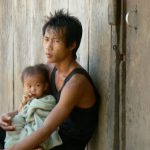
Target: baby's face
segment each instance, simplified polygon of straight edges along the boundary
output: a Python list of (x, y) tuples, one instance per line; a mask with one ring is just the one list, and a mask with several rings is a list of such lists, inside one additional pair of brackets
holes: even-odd
[(48, 83), (45, 82), (42, 75), (38, 74), (37, 75), (27, 76), (24, 78), (24, 92), (25, 94), (29, 94), (30, 92), (31, 96), (31, 97), (35, 98), (39, 98), (43, 96), (44, 96), (45, 92), (46, 91), (48, 87)]

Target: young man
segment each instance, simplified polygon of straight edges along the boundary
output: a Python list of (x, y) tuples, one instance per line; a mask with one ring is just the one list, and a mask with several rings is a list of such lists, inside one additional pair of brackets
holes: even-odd
[[(13, 146), (8, 150), (26, 150), (33, 149), (48, 138), (52, 133), (59, 125), (60, 128), (59, 133), (63, 142), (61, 146), (56, 147), (52, 150), (84, 150), (86, 146), (92, 135), (97, 123), (98, 117), (98, 103), (99, 99), (98, 94), (93, 84), (91, 79), (86, 71), (77, 63), (76, 58), (76, 52), (80, 44), (81, 39), (82, 35), (82, 26), (79, 20), (75, 17), (63, 12), (62, 10), (56, 12), (49, 19), (43, 27), (43, 42), (44, 52), (46, 56), (47, 62), (52, 71), (51, 74), (51, 80), (50, 84), (52, 91), (52, 93), (55, 97), (57, 101), (57, 105), (55, 107), (48, 116), (45, 121), (42, 127), (19, 143)], [(0, 120), (0, 124), (3, 129), (8, 130), (12, 130), (15, 128), (10, 124), (11, 117), (7, 118), (8, 114), (1, 116)]]

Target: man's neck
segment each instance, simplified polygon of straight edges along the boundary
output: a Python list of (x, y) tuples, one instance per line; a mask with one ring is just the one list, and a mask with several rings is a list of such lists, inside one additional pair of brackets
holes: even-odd
[(65, 75), (69, 74), (72, 70), (78, 66), (78, 64), (75, 60), (71, 59), (60, 63), (58, 63), (55, 65), (57, 69), (57, 71), (61, 74), (65, 74)]

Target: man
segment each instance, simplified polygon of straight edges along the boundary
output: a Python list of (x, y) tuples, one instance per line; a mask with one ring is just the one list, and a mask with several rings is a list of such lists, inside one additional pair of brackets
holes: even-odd
[[(64, 11), (60, 10), (50, 17), (43, 27), (43, 42), (44, 52), (46, 56), (48, 66), (50, 67), (50, 71), (51, 79), (50, 86), (53, 94), (57, 100), (57, 104), (48, 116), (45, 121), (42, 127), (19, 143), (13, 146), (8, 150), (26, 150), (33, 149), (48, 138), (55, 129), (59, 126), (60, 128), (59, 133), (62, 139), (63, 143), (62, 145), (54, 148), (53, 150), (84, 150), (86, 146), (92, 135), (97, 123), (98, 115), (98, 102), (99, 98), (95, 87), (90, 77), (86, 71), (77, 63), (76, 58), (76, 53), (81, 41), (82, 33), (82, 26), (79, 20), (75, 17), (63, 12)], [(6, 114), (0, 117), (0, 124), (3, 129), (8, 130), (13, 130), (16, 128), (10, 124), (11, 120), (11, 117), (7, 118), (9, 114)]]

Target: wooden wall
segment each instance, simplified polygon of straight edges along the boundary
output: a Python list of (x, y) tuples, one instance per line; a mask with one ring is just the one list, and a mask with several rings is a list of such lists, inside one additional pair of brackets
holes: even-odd
[(108, 0), (40, 0), (0, 0), (0, 78), (1, 82), (0, 87), (0, 114), (16, 109), (21, 99), (22, 91), (22, 87), (20, 77), (21, 72), (25, 66), (32, 64), (44, 62), (44, 58), (42, 46), (42, 26), (44, 23), (44, 16), (48, 15), (50, 11), (53, 12), (59, 8), (63, 8), (70, 11), (69, 12), (73, 15), (77, 16), (81, 21), (83, 25), (83, 35), (81, 44), (78, 53), (78, 60), (83, 66), (91, 75), (98, 88), (102, 98), (101, 103), (98, 128), (89, 146), (88, 150), (107, 150), (111, 149), (108, 140), (107, 132), (108, 130), (108, 120), (107, 114), (108, 110), (107, 106), (109, 93), (109, 80), (110, 76), (111, 52), (111, 27), (109, 26), (107, 17), (108, 17), (107, 11), (108, 7)]

